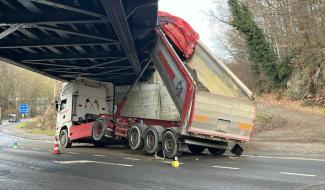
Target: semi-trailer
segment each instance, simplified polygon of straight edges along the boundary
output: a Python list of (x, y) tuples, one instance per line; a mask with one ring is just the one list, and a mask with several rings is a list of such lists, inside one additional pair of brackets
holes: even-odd
[[(56, 130), (62, 147), (69, 148), (76, 142), (86, 142), (101, 146), (111, 143), (122, 142), (133, 150), (142, 149), (148, 154), (152, 154), (162, 151), (166, 157), (173, 158), (188, 148), (192, 153), (199, 154), (207, 148), (212, 155), (222, 155), (228, 148), (236, 155), (242, 155), (243, 149), (240, 144), (249, 141), (252, 137), (256, 113), (256, 108), (252, 92), (241, 82), (229, 68), (213, 55), (199, 39), (195, 32), (184, 20), (165, 13), (160, 13), (156, 42), (150, 53), (150, 58), (134, 83), (128, 86), (116, 86), (115, 84), (81, 79), (63, 84), (62, 91), (57, 106), (57, 119)], [(150, 63), (154, 63), (157, 71), (145, 82), (139, 82), (142, 75)]]

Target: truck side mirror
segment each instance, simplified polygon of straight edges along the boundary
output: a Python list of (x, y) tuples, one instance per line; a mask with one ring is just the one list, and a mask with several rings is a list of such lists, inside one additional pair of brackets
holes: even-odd
[(57, 100), (55, 101), (56, 111), (60, 110), (59, 109), (59, 104)]

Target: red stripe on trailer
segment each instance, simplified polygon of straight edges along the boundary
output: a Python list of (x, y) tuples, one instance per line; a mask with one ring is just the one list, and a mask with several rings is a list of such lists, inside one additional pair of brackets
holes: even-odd
[(175, 75), (173, 71), (169, 65), (165, 57), (161, 51), (160, 49), (158, 52), (158, 55), (165, 68), (167, 72), (167, 73), (172, 80), (175, 78)]
[(155, 119), (142, 118), (130, 117), (124, 117), (122, 116), (117, 119), (117, 123), (121, 125), (129, 126), (130, 127), (135, 124), (142, 123), (146, 124), (147, 125), (159, 125), (166, 128), (173, 127), (178, 127), (180, 126), (180, 122), (174, 121), (163, 120)]
[[(190, 75), (184, 66), (182, 62), (176, 53), (172, 48), (168, 41), (163, 37), (165, 35), (160, 31), (158, 29), (158, 35), (160, 35), (163, 42), (167, 48), (167, 49), (172, 56), (176, 64), (176, 65), (181, 72), (185, 79), (186, 83), (186, 94), (185, 98), (181, 115), (181, 124), (184, 124), (186, 119), (186, 117), (187, 113), (191, 110), (189, 110), (191, 102), (194, 103), (193, 100), (193, 95), (195, 92), (196, 87)], [(191, 113), (193, 110), (192, 108)], [(191, 100), (192, 98), (192, 102)]]
[(250, 139), (250, 137), (248, 136), (244, 136), (236, 135), (220, 132), (216, 132), (216, 131), (212, 133), (208, 133), (196, 130), (190, 129), (189, 128), (189, 132), (206, 135), (208, 136), (212, 136), (224, 138), (228, 140), (232, 140), (249, 141)]

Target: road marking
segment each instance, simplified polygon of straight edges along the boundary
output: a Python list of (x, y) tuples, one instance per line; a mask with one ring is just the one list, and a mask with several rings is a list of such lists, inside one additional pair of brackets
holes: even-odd
[(215, 168), (226, 169), (235, 170), (239, 170), (240, 168), (231, 167), (219, 166), (211, 166)]
[(123, 159), (127, 160), (131, 160), (138, 161), (142, 159), (132, 158), (124, 158)]
[(67, 153), (75, 155), (79, 154), (80, 153), (72, 152), (67, 152)]
[(106, 158), (106, 156), (102, 155), (93, 155), (91, 156), (98, 157)]
[(310, 161), (314, 161), (325, 162), (325, 159), (318, 159), (308, 158), (292, 157), (279, 157), (267, 156), (263, 156), (247, 155), (241, 155), (244, 157), (262, 158), (273, 159), (277, 159), (292, 160)]
[(40, 149), (34, 148), (30, 148), (35, 151), (40, 151)]
[(63, 164), (78, 164), (93, 163), (98, 164), (109, 165), (120, 166), (129, 167), (133, 167), (133, 165), (127, 164), (114, 163), (106, 162), (100, 162), (88, 160), (74, 160), (72, 161), (54, 161), (54, 163)]
[[(173, 162), (171, 161), (163, 161), (161, 162), (171, 164)], [(181, 163), (178, 164), (183, 165), (184, 163), (179, 162)]]
[(314, 177), (317, 175), (310, 174), (306, 174), (296, 173), (284, 172), (280, 172), (280, 174), (288, 175), (301, 176), (310, 177)]

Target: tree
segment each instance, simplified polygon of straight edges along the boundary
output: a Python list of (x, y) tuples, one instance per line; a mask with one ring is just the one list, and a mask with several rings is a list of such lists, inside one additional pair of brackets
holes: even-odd
[[(270, 42), (268, 42), (266, 37), (262, 29), (258, 26), (254, 20), (251, 12), (247, 6), (237, 0), (228, 0), (229, 7), (233, 17), (231, 23), (231, 25), (241, 32), (243, 34), (246, 44), (248, 48), (249, 57), (253, 62), (252, 69), (256, 77), (256, 78), (260, 78), (261, 72), (265, 73), (269, 80), (275, 85), (279, 84), (283, 78), (280, 78), (277, 68), (278, 59), (274, 51)], [(281, 67), (282, 70), (285, 67)]]

